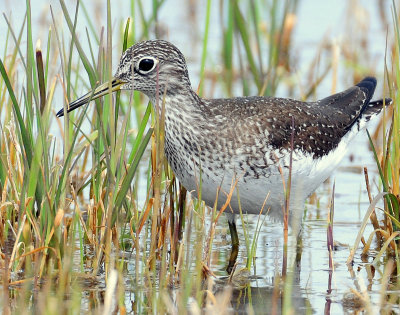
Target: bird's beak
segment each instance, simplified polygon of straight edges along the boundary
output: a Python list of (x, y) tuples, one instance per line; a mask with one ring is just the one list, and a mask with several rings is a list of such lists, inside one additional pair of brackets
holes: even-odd
[[(119, 90), (121, 89), (121, 87), (125, 82), (115, 78), (114, 77), (111, 81), (103, 83), (93, 90), (84, 95), (76, 100), (70, 103), (67, 107), (67, 112), (72, 111), (79, 107), (88, 103), (92, 100), (94, 100), (100, 97)], [(56, 116), (61, 118), (64, 114), (64, 108), (57, 112)]]

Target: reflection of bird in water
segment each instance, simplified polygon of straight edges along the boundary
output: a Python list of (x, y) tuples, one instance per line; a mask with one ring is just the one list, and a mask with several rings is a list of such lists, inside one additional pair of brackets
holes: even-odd
[(234, 314), (284, 314), (284, 297), (290, 301), (287, 305), (291, 310), (295, 310), (295, 314), (313, 314), (310, 302), (305, 296), (300, 285), (300, 268), (296, 267), (293, 272), (293, 278), (286, 281), (293, 281), (290, 286), (290, 290), (285, 291), (278, 282), (273, 278), (267, 280), (262, 277), (257, 279), (250, 275), (248, 271), (244, 270), (238, 272), (231, 278), (220, 278), (215, 281), (213, 286), (208, 287), (212, 287), (213, 297), (212, 299), (205, 298), (205, 312), (212, 313), (216, 311), (223, 313), (233, 309)]

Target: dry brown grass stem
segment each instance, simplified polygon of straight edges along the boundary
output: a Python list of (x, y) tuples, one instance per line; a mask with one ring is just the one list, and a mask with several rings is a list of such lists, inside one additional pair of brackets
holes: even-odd
[[(368, 171), (366, 167), (364, 167), (364, 172), (366, 187), (368, 195), (369, 201), (371, 203), (373, 199), (371, 193), (369, 180)], [(376, 214), (375, 209), (371, 212), (370, 219), (370, 220), (373, 226), (376, 231), (380, 230), (380, 228), (378, 220)], [(379, 242), (380, 243), (382, 237), (380, 232), (376, 232), (378, 233), (376, 234)]]
[[(228, 194), (226, 194), (226, 200), (225, 202), (218, 212), (210, 227), (207, 240), (206, 242), (206, 246), (204, 248), (204, 260), (206, 263), (207, 267), (209, 267), (210, 263), (212, 243), (215, 233), (215, 229), (219, 219), (222, 214), (227, 208), (230, 204), (230, 202), (234, 192), (239, 180), (240, 179), (236, 177), (232, 179), (231, 186), (230, 190)], [(217, 205), (218, 195), (220, 192), (220, 188), (218, 188), (218, 191), (215, 204)]]

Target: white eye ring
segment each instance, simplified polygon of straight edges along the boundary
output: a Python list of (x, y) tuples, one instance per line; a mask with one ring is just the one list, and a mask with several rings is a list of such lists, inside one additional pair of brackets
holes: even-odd
[(137, 71), (142, 74), (147, 74), (154, 70), (158, 63), (158, 60), (155, 58), (151, 56), (145, 56), (140, 59), (137, 64)]

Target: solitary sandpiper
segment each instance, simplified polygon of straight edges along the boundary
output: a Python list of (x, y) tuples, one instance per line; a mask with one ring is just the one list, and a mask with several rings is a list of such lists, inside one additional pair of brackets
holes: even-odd
[[(192, 90), (184, 56), (173, 44), (162, 40), (150, 40), (135, 44), (124, 52), (112, 83), (105, 83), (65, 107), (68, 112), (110, 92), (122, 89), (141, 91), (148, 96), (153, 104), (165, 102), (165, 153), (169, 163), (180, 182), (190, 192), (202, 187), (201, 196), (208, 206), (214, 206), (217, 197), (219, 206), (224, 204), (233, 183), (237, 182), (234, 194), (226, 211), (231, 230), (232, 239), (237, 247), (237, 238), (234, 217), (241, 209), (243, 213), (259, 214), (262, 207), (272, 217), (282, 220), (286, 184), (291, 170), (291, 186), (289, 204), (290, 214), (289, 221), (299, 222), (306, 198), (324, 181), (328, 178), (345, 154), (347, 145), (372, 117), (380, 113), (383, 107), (391, 103), (390, 99), (371, 101), (376, 85), (376, 79), (368, 76), (356, 85), (342, 92), (314, 102), (304, 102), (292, 99), (269, 97), (244, 97), (221, 99), (202, 99)], [(65, 115), (63, 108), (57, 113), (58, 117)], [(201, 186), (197, 183), (201, 177)]]

